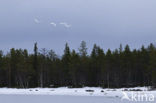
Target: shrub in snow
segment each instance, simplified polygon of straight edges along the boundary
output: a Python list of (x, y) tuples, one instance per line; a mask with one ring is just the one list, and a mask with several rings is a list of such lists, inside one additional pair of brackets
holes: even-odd
[(86, 90), (86, 92), (94, 92), (94, 90)]
[(49, 90), (52, 91), (56, 91), (54, 90)]
[(101, 92), (104, 92), (102, 89)]
[(39, 91), (37, 89), (34, 91)]
[(130, 91), (128, 89), (124, 89), (123, 91)]
[(140, 89), (131, 89), (128, 91), (143, 91)]

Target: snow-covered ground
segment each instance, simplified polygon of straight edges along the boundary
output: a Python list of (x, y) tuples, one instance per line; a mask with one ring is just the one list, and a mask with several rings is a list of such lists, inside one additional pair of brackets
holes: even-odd
[(98, 87), (91, 87), (77, 88), (73, 88), (62, 87), (58, 88), (41, 88), (25, 89), (20, 89), (4, 88), (0, 88), (0, 94), (16, 94), (33, 95), (64, 95), (81, 96), (100, 96), (117, 97), (121, 97), (123, 96), (123, 92), (130, 93), (133, 91), (134, 92), (138, 92), (137, 90), (142, 90), (139, 92), (143, 93), (154, 93), (152, 94), (156, 95), (156, 91), (148, 91), (148, 88), (143, 87), (129, 88), (113, 89), (105, 89)]
[[(148, 91), (148, 88), (142, 87), (130, 88), (112, 89), (106, 89), (94, 87), (74, 88), (61, 87), (59, 88), (42, 88), (24, 89), (20, 89), (4, 88), (0, 88), (0, 101), (3, 103), (136, 103), (136, 102), (138, 103), (138, 101), (134, 101), (125, 99), (122, 98), (127, 95), (130, 99), (132, 99), (131, 96), (132, 92), (133, 92), (136, 97), (135, 93), (136, 93), (140, 96), (149, 96), (152, 94), (154, 97), (154, 101), (151, 101), (149, 102), (150, 96), (146, 102), (146, 97), (144, 97), (144, 100), (140, 102), (142, 103), (156, 103), (156, 91)], [(139, 98), (135, 97), (136, 100), (139, 100), (137, 99)], [(126, 93), (126, 95), (123, 94)]]
[[(0, 95), (0, 103), (136, 103), (138, 102), (122, 101), (118, 98), (109, 98), (98, 96), (92, 96), (94, 97), (88, 96), (59, 96), (43, 95)], [(147, 102), (140, 102), (143, 103), (149, 103)], [(153, 102), (152, 102), (150, 103), (155, 103)]]

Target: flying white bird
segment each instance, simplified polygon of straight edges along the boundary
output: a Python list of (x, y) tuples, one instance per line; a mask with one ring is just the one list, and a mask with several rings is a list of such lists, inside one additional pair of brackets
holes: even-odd
[(71, 26), (71, 25), (65, 22), (61, 22), (60, 24), (67, 28), (70, 28)]
[(35, 23), (39, 24), (40, 22), (36, 17), (34, 20)]
[(53, 22), (49, 23), (55, 27), (57, 26), (57, 24)]

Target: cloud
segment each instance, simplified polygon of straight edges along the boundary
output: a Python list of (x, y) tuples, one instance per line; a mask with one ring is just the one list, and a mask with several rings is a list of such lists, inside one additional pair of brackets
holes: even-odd
[(55, 27), (57, 26), (57, 24), (53, 22), (49, 23)]
[(36, 17), (34, 20), (35, 23), (39, 24), (40, 22)]
[(67, 28), (71, 28), (69, 27), (73, 26), (65, 22), (61, 22), (60, 24)]

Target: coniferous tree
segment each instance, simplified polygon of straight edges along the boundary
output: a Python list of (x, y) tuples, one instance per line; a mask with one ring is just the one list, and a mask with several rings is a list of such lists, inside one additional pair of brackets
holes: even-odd
[(86, 42), (84, 41), (82, 41), (80, 45), (79, 52), (80, 56), (84, 57), (87, 56), (87, 51)]
[(152, 80), (151, 81), (151, 82), (154, 87), (156, 87), (156, 49), (154, 45), (152, 44), (151, 43), (148, 49), (149, 49), (149, 55), (150, 59), (149, 64), (149, 68), (148, 68), (150, 72)]
[(107, 88), (110, 88), (111, 84), (110, 86), (111, 82), (110, 84), (111, 80), (111, 76), (112, 70), (111, 72), (112, 66), (112, 53), (110, 49), (109, 48), (106, 54), (106, 59), (105, 63), (106, 75), (105, 73), (106, 77), (106, 81), (105, 79)]
[(34, 87), (41, 85), (39, 83), (39, 77), (38, 64), (38, 50), (37, 43), (35, 43), (34, 46), (34, 50), (33, 61), (33, 65), (34, 73), (31, 81), (34, 83), (31, 83), (33, 88)]
[(70, 69), (69, 71), (71, 60), (71, 52), (69, 47), (67, 43), (65, 45), (64, 54), (62, 58), (62, 64), (63, 68), (62, 72), (63, 76), (62, 78), (64, 78), (63, 83), (63, 84), (67, 86), (71, 85), (71, 75), (69, 73)]
[(88, 79), (89, 81), (89, 72), (90, 74), (89, 69), (89, 58), (87, 56), (87, 46), (85, 41), (82, 41), (79, 48), (80, 63), (80, 67), (78, 73), (80, 74), (78, 74), (80, 78), (79, 81), (79, 85), (83, 86), (89, 84)]

